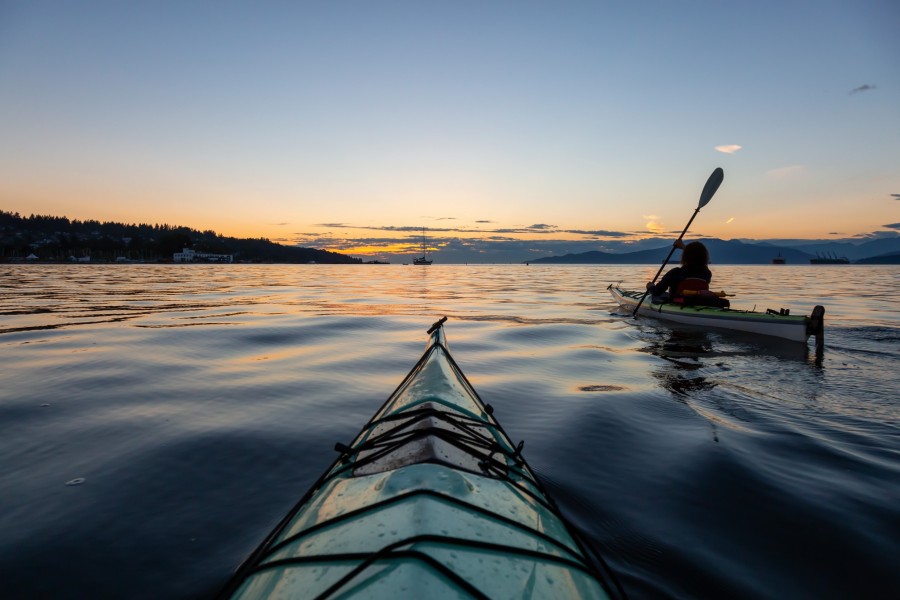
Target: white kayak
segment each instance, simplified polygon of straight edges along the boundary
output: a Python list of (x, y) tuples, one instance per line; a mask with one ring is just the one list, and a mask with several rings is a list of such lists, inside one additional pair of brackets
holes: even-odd
[[(816, 337), (817, 346), (822, 345), (824, 333), (824, 307), (817, 305), (809, 316), (784, 314), (776, 311), (761, 312), (705, 306), (689, 306), (672, 302), (655, 302), (649, 295), (640, 306), (639, 313), (668, 321), (705, 328), (727, 329), (775, 337), (797, 342), (806, 342), (811, 335)], [(633, 311), (641, 302), (644, 292), (624, 290), (611, 284), (608, 289), (614, 299), (621, 305)]]

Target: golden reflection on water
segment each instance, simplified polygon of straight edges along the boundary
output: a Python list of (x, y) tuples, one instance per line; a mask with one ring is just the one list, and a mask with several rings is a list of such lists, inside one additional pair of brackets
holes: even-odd
[[(8, 426), (0, 438), (0, 476), (17, 493), (8, 495), (6, 558), (30, 565), (36, 554), (20, 559), (23, 543), (46, 549), (46, 568), (57, 568), (60, 553), (100, 548), (104, 556), (124, 560), (118, 571), (128, 572), (165, 557), (187, 566), (230, 544), (233, 551), (213, 560), (224, 578), (249, 548), (235, 548), (235, 538), (251, 540), (261, 535), (328, 465), (335, 440), (346, 441), (368, 420), (421, 355), (428, 325), (447, 314), (450, 350), (481, 396), (492, 404), (505, 429), (526, 443), (529, 463), (559, 479), (562, 501), (584, 498), (585, 522), (602, 539), (607, 522), (616, 521), (616, 545), (628, 541), (632, 557), (670, 547), (658, 532), (670, 532), (679, 539), (735, 540), (734, 548), (764, 548), (801, 514), (841, 515), (821, 520), (837, 558), (853, 545), (865, 556), (897, 517), (888, 492), (896, 489), (897, 355), (900, 321), (894, 302), (900, 290), (900, 268), (713, 266), (715, 285), (735, 294), (735, 308), (789, 308), (800, 315), (816, 304), (826, 305), (826, 353), (822, 365), (810, 361), (806, 345), (769, 343), (754, 337), (674, 328), (651, 320), (619, 316), (605, 286), (614, 281), (636, 288), (655, 273), (656, 266), (526, 266), (132, 265), (0, 265), (0, 415)], [(728, 571), (727, 560), (710, 565), (711, 554), (687, 544), (677, 558), (690, 574)], [(753, 568), (730, 576), (751, 581), (744, 590), (757, 591), (758, 572), (792, 571), (780, 558), (760, 552)], [(784, 512), (747, 529), (748, 510), (777, 506), (776, 496)], [(106, 581), (110, 571), (88, 560), (74, 563), (78, 574)], [(178, 543), (184, 532), (199, 530), (210, 540), (203, 549)], [(698, 509), (717, 497), (720, 518), (697, 519)], [(672, 574), (639, 568), (637, 576), (654, 582)], [(269, 505), (251, 510), (236, 503), (268, 498)], [(805, 556), (808, 539), (795, 543), (793, 556)], [(73, 502), (75, 493), (92, 494), (94, 504)], [(819, 476), (797, 485), (799, 469)], [(864, 532), (848, 544), (847, 526)], [(134, 519), (135, 514), (159, 514), (158, 520)], [(97, 532), (107, 532), (106, 546), (96, 544)], [(671, 502), (670, 513), (660, 512), (660, 502)], [(804, 573), (821, 568), (817, 557)], [(85, 485), (64, 487), (81, 476)]]
[[(595, 326), (628, 332), (636, 324), (610, 314), (617, 310), (604, 290), (609, 281), (623, 281), (634, 288), (656, 271), (655, 265), (621, 266), (436, 265), (429, 267), (388, 265), (5, 265), (0, 266), (0, 317), (0, 334), (109, 324), (152, 329), (204, 327), (239, 327), (265, 319), (341, 316), (382, 318), (395, 317), (427, 321), (442, 316), (474, 323), (498, 323), (506, 327)], [(816, 304), (826, 304), (826, 339), (830, 325), (899, 326), (900, 318), (892, 303), (900, 290), (897, 267), (713, 266), (715, 286), (734, 294), (733, 307), (742, 309), (791, 308), (794, 314), (806, 314)], [(671, 356), (673, 349), (663, 347), (652, 353)], [(616, 345), (604, 344), (605, 352), (617, 352)]]

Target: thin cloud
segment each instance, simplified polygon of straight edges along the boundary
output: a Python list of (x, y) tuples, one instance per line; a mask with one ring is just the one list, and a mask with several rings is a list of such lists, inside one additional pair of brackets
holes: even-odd
[[(408, 226), (410, 225), (400, 226), (360, 226), (342, 223), (325, 223), (316, 225), (320, 227), (347, 229), (376, 230), (377, 231), (404, 232), (421, 232), (422, 227), (418, 225)], [(430, 227), (426, 229), (431, 232), (454, 232), (459, 230), (454, 228), (440, 228)]]
[(900, 200), (900, 194), (890, 194), (890, 196), (894, 198), (896, 200)]
[[(549, 236), (539, 240), (527, 240), (507, 235), (484, 232), (477, 238), (458, 238), (452, 235), (445, 237), (438, 235), (429, 238), (429, 245), (452, 261), (466, 261), (471, 259), (457, 253), (462, 252), (492, 257), (492, 260), (525, 260), (529, 254), (543, 253), (547, 254), (588, 251), (600, 248), (608, 251), (638, 249), (665, 245), (669, 240), (644, 239), (635, 241), (610, 239), (602, 242), (596, 238), (576, 240), (570, 239), (559, 239)], [(301, 236), (278, 239), (283, 243), (291, 243), (298, 246), (323, 248), (356, 256), (400, 257), (420, 251), (420, 243), (417, 236), (400, 233), (393, 236), (353, 238), (344, 238), (326, 234), (319, 236)], [(626, 238), (632, 235), (618, 232), (601, 231), (604, 235), (613, 234)]]
[(728, 224), (732, 223), (734, 221), (735, 217), (731, 217), (724, 223)]
[(477, 220), (476, 223), (485, 224), (495, 223), (493, 222), (495, 221), (488, 220)]
[[(900, 233), (897, 231), (890, 231), (880, 230), (878, 231), (858, 234), (851, 236), (852, 238), (869, 240), (888, 239), (895, 239), (900, 238)], [(900, 229), (900, 224), (894, 224), (896, 229)], [(884, 227), (891, 227), (889, 225)]]
[[(556, 225), (544, 224), (536, 224), (526, 227), (499, 228), (487, 229), (457, 228), (427, 228), (429, 233), (447, 234), (458, 233), (469, 235), (479, 235), (500, 234), (504, 235), (519, 234), (536, 234), (551, 235), (566, 234), (613, 238), (624, 238), (646, 233), (646, 231), (631, 231), (627, 232), (606, 230), (559, 230)], [(350, 229), (382, 231), (396, 233), (410, 233), (418, 235), (421, 231), (421, 226), (359, 226), (333, 223), (326, 225), (331, 228), (342, 229)], [(655, 215), (650, 215), (643, 218), (652, 220), (659, 219)]]
[(743, 148), (741, 145), (724, 145), (716, 146), (715, 149), (716, 151), (728, 154), (734, 154)]
[(766, 175), (769, 179), (782, 180), (794, 177), (803, 174), (806, 169), (806, 165), (792, 165), (771, 170), (766, 173)]
[(559, 232), (560, 233), (591, 236), (598, 237), (608, 237), (615, 238), (630, 237), (634, 234), (627, 232), (623, 232), (604, 230), (564, 230)]
[(291, 224), (288, 222), (281, 222), (279, 223), (273, 223), (270, 225), (277, 226), (285, 226)]
[(877, 86), (870, 84), (865, 84), (858, 87), (854, 88), (848, 92), (848, 95), (852, 95), (868, 91), (877, 89)]
[(660, 234), (665, 232), (666, 230), (665, 226), (661, 223), (655, 220), (651, 220), (646, 223), (645, 226), (650, 233), (656, 234)]
[(882, 225), (882, 227), (890, 229), (900, 230), (900, 223), (894, 223), (890, 224)]
[[(490, 230), (482, 230), (483, 232), (488, 233), (517, 234), (532, 234), (536, 233), (541, 234), (555, 234), (560, 232), (554, 229), (533, 229), (529, 227), (522, 227), (520, 228), (502, 228)], [(478, 233), (474, 231), (471, 233)]]

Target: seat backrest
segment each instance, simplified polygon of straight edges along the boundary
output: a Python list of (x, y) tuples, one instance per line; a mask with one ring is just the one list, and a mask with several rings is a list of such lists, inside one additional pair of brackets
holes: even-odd
[(705, 279), (694, 277), (688, 277), (679, 283), (676, 288), (675, 293), (676, 296), (681, 296), (688, 290), (696, 292), (700, 291), (709, 290), (709, 284)]

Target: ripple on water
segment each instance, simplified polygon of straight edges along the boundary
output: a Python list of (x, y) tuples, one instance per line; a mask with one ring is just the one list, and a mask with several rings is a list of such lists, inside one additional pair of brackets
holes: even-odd
[[(888, 298), (900, 292), (896, 268), (817, 270), (716, 266), (716, 277), (741, 305), (788, 306), (798, 313), (826, 299), (826, 352), (819, 359), (804, 345), (774, 343), (755, 337), (670, 327), (652, 320), (620, 316), (597, 280), (639, 283), (656, 272), (652, 266), (596, 267), (453, 266), (368, 268), (294, 265), (40, 267), (0, 265), (12, 292), (0, 290), (0, 424), (0, 492), (0, 519), (0, 560), (5, 592), (12, 597), (65, 597), (88, 588), (101, 597), (209, 597), (334, 458), (333, 442), (347, 443), (400, 382), (424, 349), (426, 327), (445, 314), (453, 355), (514, 440), (525, 439), (525, 457), (546, 482), (556, 500), (618, 573), (631, 597), (877, 597), (884, 589), (900, 589), (893, 558), (900, 554), (896, 529), (900, 491), (900, 420), (895, 377), (900, 321)], [(862, 298), (854, 291), (875, 273), (882, 293)]]

